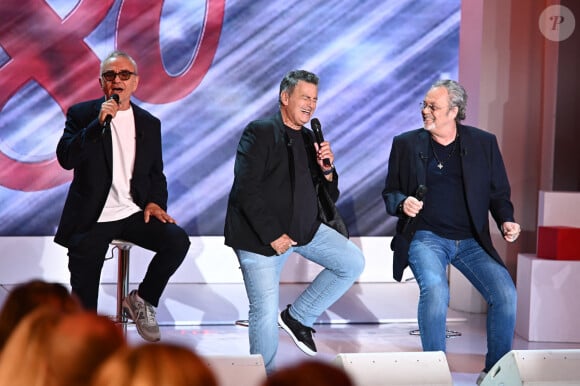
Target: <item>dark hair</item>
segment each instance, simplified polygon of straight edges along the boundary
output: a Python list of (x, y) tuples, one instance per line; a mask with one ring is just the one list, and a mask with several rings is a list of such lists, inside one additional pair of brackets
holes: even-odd
[(291, 94), (299, 81), (304, 81), (311, 84), (318, 85), (319, 79), (317, 75), (308, 71), (304, 70), (292, 70), (285, 75), (280, 84), (279, 96), (284, 92)]
[(467, 94), (463, 86), (462, 86), (457, 82), (453, 80), (439, 80), (431, 86), (431, 89), (439, 87), (443, 87), (447, 89), (449, 96), (449, 103), (450, 107), (458, 107), (458, 113), (455, 119), (458, 123), (466, 118)]
[(262, 386), (293, 386), (300, 385), (323, 386), (354, 386), (353, 382), (345, 370), (337, 366), (324, 362), (312, 360), (306, 360), (295, 365), (277, 370), (273, 373), (263, 382)]

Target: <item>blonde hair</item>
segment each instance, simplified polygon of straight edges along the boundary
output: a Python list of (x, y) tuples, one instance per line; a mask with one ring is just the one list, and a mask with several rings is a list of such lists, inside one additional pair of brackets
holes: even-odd
[(0, 350), (3, 348), (10, 335), (22, 319), (31, 312), (42, 306), (46, 306), (67, 313), (80, 311), (82, 307), (76, 296), (72, 295), (65, 286), (59, 283), (49, 282), (35, 279), (18, 285), (9, 293), (4, 303), (0, 312)]
[(160, 385), (167, 386), (217, 386), (217, 382), (213, 373), (195, 352), (187, 348), (173, 344), (165, 343), (148, 343), (120, 351), (106, 361), (95, 375), (90, 386), (156, 386)]
[(41, 307), (24, 317), (8, 339), (0, 356), (0, 385), (21, 386), (43, 386), (47, 384), (48, 376), (47, 372), (48, 368), (47, 364), (49, 341), (52, 332), (63, 314), (56, 310), (46, 307)]

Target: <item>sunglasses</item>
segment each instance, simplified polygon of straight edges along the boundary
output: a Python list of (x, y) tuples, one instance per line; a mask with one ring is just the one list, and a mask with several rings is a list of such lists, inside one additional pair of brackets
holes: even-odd
[(120, 80), (125, 81), (129, 80), (132, 75), (136, 75), (136, 73), (126, 70), (124, 70), (119, 72), (111, 71), (107, 71), (101, 74), (102, 78), (110, 82), (114, 81), (117, 76), (118, 76)]

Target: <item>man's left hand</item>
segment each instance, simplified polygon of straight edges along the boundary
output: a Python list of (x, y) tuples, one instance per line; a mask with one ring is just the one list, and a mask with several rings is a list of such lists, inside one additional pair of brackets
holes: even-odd
[(519, 235), (521, 231), (521, 228), (519, 224), (514, 222), (504, 222), (502, 225), (501, 229), (503, 234), (504, 239), (509, 242), (515, 242)]
[(154, 203), (150, 203), (145, 207), (144, 214), (144, 219), (145, 223), (149, 223), (150, 216), (153, 216), (163, 223), (176, 223), (176, 221), (169, 215), (158, 205)]
[[(317, 161), (323, 172), (330, 172), (333, 170), (334, 160), (334, 155), (330, 147), (330, 143), (326, 141), (318, 145), (318, 143), (314, 143), (315, 148), (317, 153)], [(329, 181), (332, 181), (334, 175), (330, 174), (325, 174), (325, 178)], [(328, 159), (330, 165), (326, 165), (324, 162), (325, 159)]]

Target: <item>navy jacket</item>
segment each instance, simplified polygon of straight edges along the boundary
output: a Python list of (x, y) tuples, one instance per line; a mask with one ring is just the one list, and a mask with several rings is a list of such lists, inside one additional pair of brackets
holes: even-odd
[[(279, 112), (275, 115), (266, 119), (253, 121), (245, 128), (238, 145), (235, 163), (235, 177), (229, 197), (224, 232), (226, 245), (236, 249), (240, 249), (268, 256), (274, 255), (275, 252), (270, 243), (289, 231), (294, 205), (300, 205), (293, 202), (294, 169), (291, 145)], [(308, 162), (314, 184), (324, 183), (333, 201), (338, 200), (338, 177), (335, 171), (333, 181), (329, 182), (323, 177), (319, 166), (316, 162), (313, 133), (303, 126), (302, 133), (309, 157)]]
[[(503, 222), (514, 221), (514, 212), (510, 197), (511, 191), (505, 168), (495, 135), (477, 128), (458, 124), (459, 143), (464, 187), (469, 216), (476, 232), (474, 237), (487, 252), (503, 266), (503, 262), (492, 244), (489, 227), (489, 211), (500, 229)], [(414, 234), (414, 230), (412, 226), (406, 228), (403, 235), (402, 231), (406, 218), (396, 211), (400, 202), (410, 195), (414, 195), (419, 185), (425, 185), (430, 136), (429, 132), (422, 128), (398, 135), (393, 139), (385, 187), (382, 193), (388, 215), (399, 216), (395, 238), (391, 246), (394, 250), (393, 277), (400, 282), (404, 268), (408, 265), (408, 254), (406, 249)]]
[[(64, 132), (57, 146), (57, 157), (61, 166), (67, 170), (74, 169), (74, 176), (70, 186), (58, 228), (54, 241), (66, 247), (73, 245), (75, 241), (75, 236), (80, 236), (96, 222), (102, 211), (112, 183), (112, 142), (110, 130), (104, 131), (97, 119), (104, 98), (84, 102), (74, 105), (68, 110)], [(136, 151), (134, 169), (130, 184), (133, 201), (143, 210), (148, 203), (154, 202), (166, 211), (168, 194), (166, 180), (163, 170), (161, 134), (161, 125), (159, 119), (132, 103), (136, 130)]]

